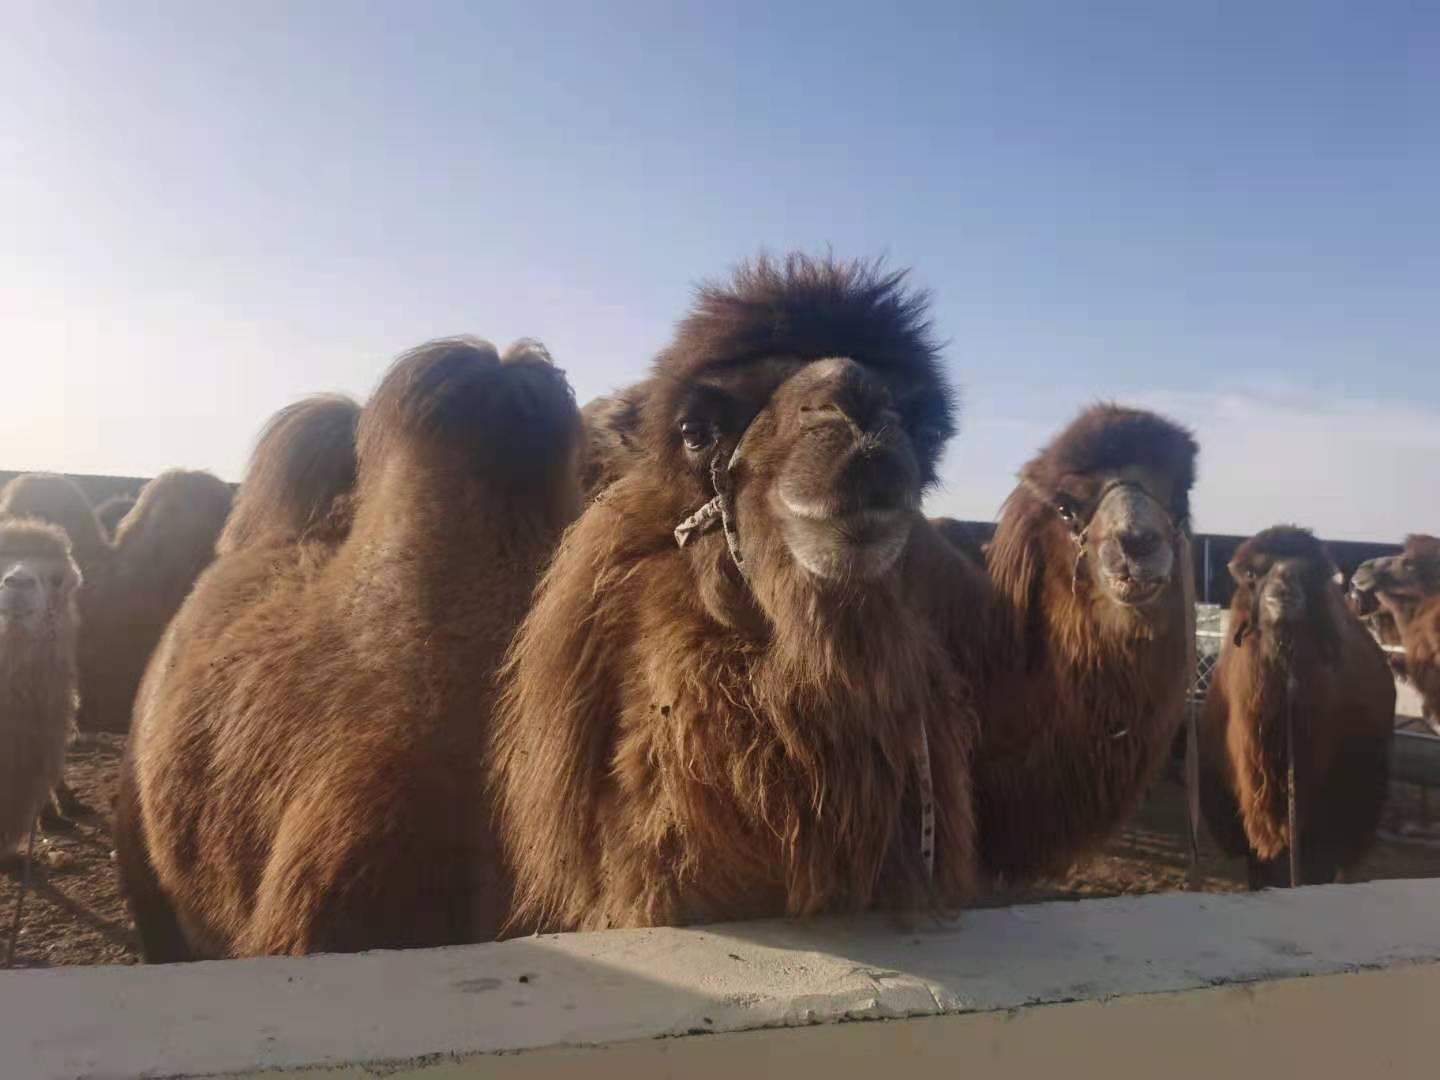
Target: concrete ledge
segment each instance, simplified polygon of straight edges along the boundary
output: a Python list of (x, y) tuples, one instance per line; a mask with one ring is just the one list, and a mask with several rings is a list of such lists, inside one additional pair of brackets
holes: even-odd
[[(1246, 1074), (1264, 1062), (1332, 1064), (1349, 1053), (1383, 1076), (1387, 1062), (1405, 1072), (1411, 1059), (1376, 1041), (1401, 1022), (1422, 1024), (1440, 994), (1440, 881), (1375, 883), (1239, 896), (1179, 894), (974, 911), (953, 928), (904, 933), (885, 919), (747, 923), (705, 928), (550, 936), (458, 949), (200, 964), (169, 968), (92, 968), (0, 973), (0, 1074), (9, 1077), (260, 1075), (272, 1070), (344, 1067), (361, 1076), (375, 1069), (424, 1076), (532, 1075), (589, 1062), (595, 1074), (729, 1076), (740, 1068), (777, 1072), (783, 1062), (814, 1065), (823, 1053), (825, 1076), (867, 1075), (917, 1059), (1007, 1065), (994, 1075), (1039, 1075), (1037, 1069), (1068, 1064), (1067, 1075), (1192, 1075), (1156, 1033), (1211, 1051), (1203, 1072), (1247, 1046)], [(1413, 1051), (1429, 1050), (1429, 1035), (1415, 1026)], [(1116, 1068), (1117, 1039), (1135, 1068)], [(1084, 1047), (1104, 1034), (1112, 1053)], [(840, 1025), (866, 1019), (901, 1023)]]

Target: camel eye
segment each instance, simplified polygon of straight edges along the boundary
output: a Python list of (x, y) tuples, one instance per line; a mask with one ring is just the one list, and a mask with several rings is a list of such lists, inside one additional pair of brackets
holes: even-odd
[(714, 441), (712, 428), (708, 424), (694, 420), (686, 420), (681, 423), (680, 428), (682, 440), (686, 448), (692, 452), (702, 451), (711, 445)]
[(1074, 524), (1077, 519), (1076, 503), (1069, 495), (1062, 493), (1056, 497), (1055, 506), (1057, 513), (1066, 524)]

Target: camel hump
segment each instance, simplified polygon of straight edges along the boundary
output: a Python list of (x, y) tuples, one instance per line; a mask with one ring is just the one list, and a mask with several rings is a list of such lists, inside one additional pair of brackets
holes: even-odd
[(214, 546), (230, 511), (233, 497), (229, 486), (211, 473), (197, 470), (170, 470), (161, 473), (147, 483), (121, 525), (115, 539), (115, 546), (122, 560), (139, 552), (146, 558), (175, 558), (183, 554), (186, 561), (198, 562), (195, 573), (213, 558)]
[(88, 571), (107, 546), (92, 504), (78, 485), (68, 477), (56, 473), (36, 472), (16, 476), (0, 490), (0, 518), (24, 518), (46, 522), (60, 528), (68, 537), (77, 561)]
[(361, 483), (383, 469), (386, 460), (395, 451), (410, 455), (410, 463), (458, 453), (471, 467), (493, 467), (490, 476), (528, 485), (537, 467), (554, 461), (558, 454), (568, 456), (580, 437), (581, 421), (569, 384), (542, 344), (528, 339), (519, 340), (502, 355), (488, 342), (471, 336), (432, 340), (402, 355), (389, 370), (360, 419), (358, 440)]
[(347, 498), (354, 486), (357, 472), (356, 441), (360, 407), (353, 399), (337, 393), (306, 397), (280, 410), (268, 421), (257, 442), (232, 512), (216, 549), (223, 555), (253, 543), (261, 535), (289, 540), (311, 535), (342, 516)]

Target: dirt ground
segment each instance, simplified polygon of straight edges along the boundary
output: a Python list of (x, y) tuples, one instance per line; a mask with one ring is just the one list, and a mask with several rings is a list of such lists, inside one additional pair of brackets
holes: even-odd
[[(81, 818), (71, 832), (46, 832), (40, 835), (15, 965), (34, 967), (138, 962), (133, 933), (118, 887), (108, 826), (122, 743), (118, 736), (86, 736), (70, 752), (67, 777), (74, 792), (95, 812)], [(1173, 774), (1161, 779), (1136, 819), (1099, 856), (1075, 868), (1065, 879), (1045, 883), (1012, 900), (1025, 901), (1107, 896), (1183, 889), (1186, 881), (1185, 808), (1183, 789)], [(1421, 788), (1394, 784), (1378, 843), (1352, 879), (1440, 877), (1440, 793), (1430, 793), (1428, 808), (1436, 823), (1425, 829)], [(1244, 861), (1226, 859), (1202, 839), (1201, 871), (1206, 891), (1232, 891), (1244, 888)], [(19, 880), (19, 872), (0, 873), (0, 963), (8, 941)]]

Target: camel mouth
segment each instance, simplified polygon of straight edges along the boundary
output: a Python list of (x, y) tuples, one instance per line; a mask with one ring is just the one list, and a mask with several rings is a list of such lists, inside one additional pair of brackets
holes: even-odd
[(1123, 573), (1117, 574), (1105, 573), (1107, 591), (1116, 604), (1129, 608), (1144, 608), (1156, 601), (1166, 589), (1170, 579), (1166, 577), (1156, 577)]
[(786, 544), (798, 563), (811, 575), (822, 580), (869, 580), (884, 574), (893, 567), (907, 543), (914, 520), (914, 514), (901, 510), (866, 510), (853, 513), (822, 516), (810, 514), (793, 514), (785, 524)]
[(1348, 594), (1353, 609), (1358, 616), (1364, 617), (1375, 613), (1381, 607), (1376, 593), (1370, 589), (1356, 587), (1353, 582)]

